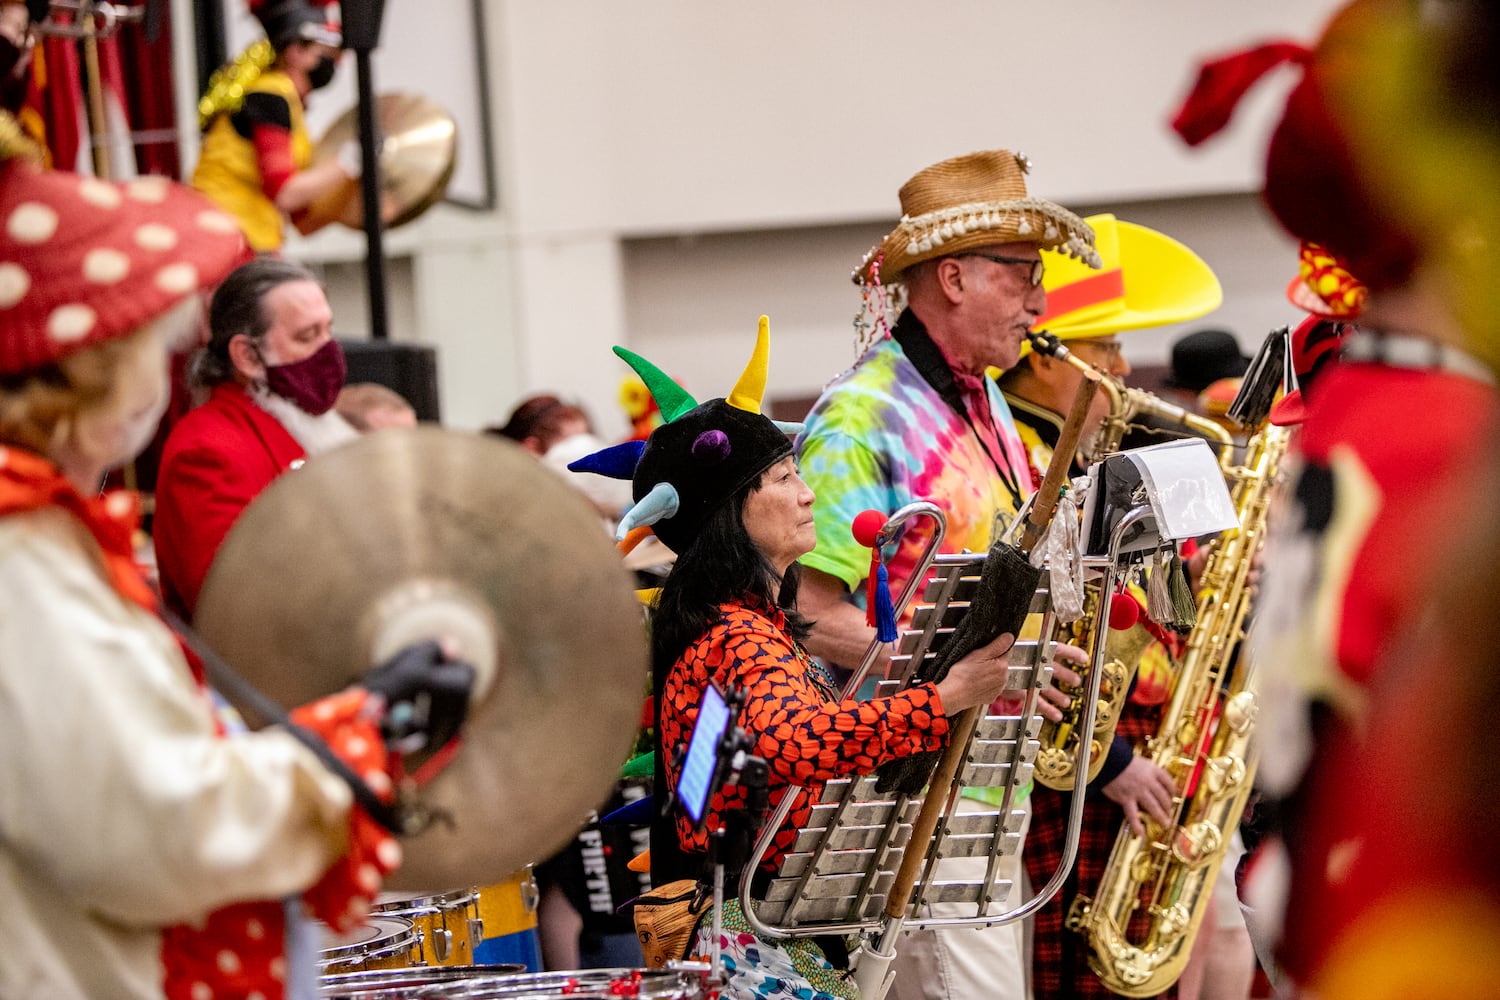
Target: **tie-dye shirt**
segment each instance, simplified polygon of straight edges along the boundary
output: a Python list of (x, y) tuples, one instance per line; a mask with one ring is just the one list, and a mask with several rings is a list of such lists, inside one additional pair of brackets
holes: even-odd
[[(928, 384), (896, 339), (887, 339), (871, 347), (850, 370), (831, 383), (814, 407), (796, 444), (801, 475), (818, 497), (813, 506), (817, 535), (817, 548), (800, 562), (844, 581), (859, 606), (864, 604), (863, 582), (870, 571), (870, 551), (854, 540), (850, 529), (856, 515), (870, 508), (888, 514), (914, 500), (931, 500), (947, 515), (947, 533), (941, 552), (984, 551), (1015, 515), (1015, 502), (978, 439), (1018, 483), (1023, 497), (1032, 491), (1025, 452), (1008, 407), (996, 384), (986, 376), (981, 385), (989, 404), (989, 418), (976, 413), (973, 428)], [(903, 535), (887, 564), (892, 595), (898, 597), (930, 538), (931, 521), (921, 517)], [(909, 312), (902, 323), (917, 322)]]

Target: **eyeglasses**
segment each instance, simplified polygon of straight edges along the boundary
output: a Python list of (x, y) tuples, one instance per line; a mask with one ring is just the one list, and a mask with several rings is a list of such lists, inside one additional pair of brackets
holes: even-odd
[(956, 255), (963, 257), (979, 257), (1002, 265), (1027, 265), (1030, 269), (1030, 282), (1033, 287), (1041, 285), (1045, 271), (1045, 264), (1041, 259), (1019, 258), (997, 255), (975, 251), (971, 251)]
[(1075, 354), (1082, 348), (1088, 348), (1100, 354), (1107, 364), (1113, 364), (1121, 355), (1121, 343), (1117, 340), (1105, 340), (1089, 338), (1074, 341), (1070, 347)]

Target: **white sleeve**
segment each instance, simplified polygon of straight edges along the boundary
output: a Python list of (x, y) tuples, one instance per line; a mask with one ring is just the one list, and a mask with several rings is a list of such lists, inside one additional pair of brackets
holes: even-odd
[(53, 882), (79, 905), (120, 923), (155, 926), (191, 921), (226, 903), (286, 895), (312, 885), (345, 848), (350, 794), (305, 748), (281, 731), (219, 737), (210, 710), (170, 634), (155, 617), (117, 597), (75, 542), (51, 532), (18, 539), (8, 524), (0, 532), (0, 773), (0, 847)]

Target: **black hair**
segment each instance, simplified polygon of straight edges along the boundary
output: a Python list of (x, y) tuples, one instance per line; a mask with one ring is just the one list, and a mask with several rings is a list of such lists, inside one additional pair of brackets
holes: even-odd
[[(670, 670), (682, 653), (723, 618), (719, 604), (751, 595), (784, 611), (790, 636), (798, 642), (804, 641), (812, 625), (795, 611), (801, 569), (794, 561), (777, 584), (773, 567), (751, 540), (743, 524), (743, 505), (749, 496), (760, 489), (766, 475), (764, 471), (711, 513), (691, 544), (680, 553), (663, 587), (652, 616), (652, 668), (656, 743), (655, 780), (657, 789), (666, 789), (665, 759), (674, 749), (660, 746), (662, 693)], [(651, 872), (654, 885), (662, 885), (678, 879), (703, 877), (703, 856), (684, 853), (677, 836), (674, 812), (654, 817), (651, 828)]]
[(210, 341), (194, 356), (189, 379), (195, 386), (208, 387), (230, 381), (234, 375), (229, 356), (229, 342), (236, 335), (245, 334), (258, 344), (270, 328), (271, 320), (264, 307), (265, 299), (272, 290), (284, 284), (299, 281), (318, 282), (313, 274), (301, 265), (281, 258), (260, 256), (239, 267), (229, 275), (213, 294), (209, 310)]
[(801, 569), (794, 561), (778, 582), (772, 566), (750, 538), (743, 524), (742, 511), (747, 498), (762, 487), (764, 472), (712, 513), (695, 539), (677, 559), (664, 584), (652, 618), (653, 676), (659, 693), (668, 672), (684, 651), (721, 619), (720, 604), (750, 595), (784, 612), (792, 639), (804, 641), (812, 626), (795, 611)]

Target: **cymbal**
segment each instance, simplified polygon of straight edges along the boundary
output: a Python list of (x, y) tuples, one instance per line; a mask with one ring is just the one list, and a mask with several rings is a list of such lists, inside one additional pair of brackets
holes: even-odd
[(405, 842), (405, 861), (389, 887), (423, 890), (492, 883), (563, 846), (609, 793), (635, 736), (647, 671), (645, 632), (631, 581), (587, 501), (522, 449), (493, 437), (423, 427), (372, 433), (281, 476), (243, 512), (221, 547), (200, 595), (194, 624), (211, 647), (263, 692), (289, 708), (338, 691), (406, 643), (424, 638), (451, 637), (479, 676), (458, 754), (420, 793), (421, 803), (447, 818)]
[[(444, 108), (427, 98), (409, 93), (388, 93), (377, 97), (377, 127), (382, 139), (380, 156), (381, 196), (386, 229), (395, 228), (414, 220), (443, 197), (457, 161), (457, 123)], [(340, 222), (352, 228), (362, 227), (363, 209), (357, 181), (353, 181), (314, 201), (307, 211), (310, 216)], [(334, 122), (314, 147), (313, 166), (334, 159), (345, 144), (359, 139), (357, 105)]]

